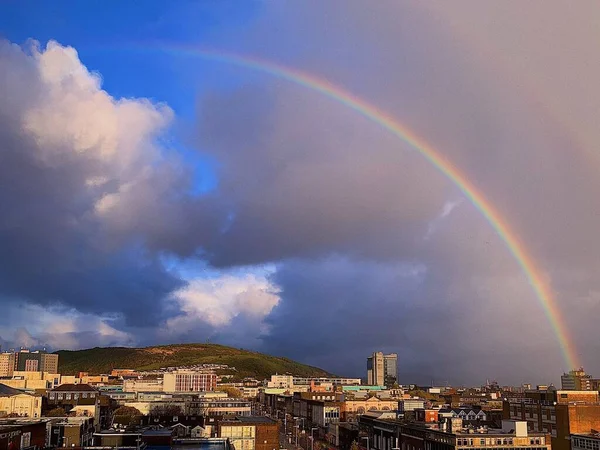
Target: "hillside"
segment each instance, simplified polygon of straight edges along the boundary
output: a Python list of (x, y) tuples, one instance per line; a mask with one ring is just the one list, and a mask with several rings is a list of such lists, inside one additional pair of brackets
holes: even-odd
[(261, 379), (268, 378), (271, 374), (280, 373), (288, 373), (300, 376), (327, 376), (327, 372), (319, 368), (302, 364), (286, 358), (272, 356), (256, 352), (214, 344), (178, 344), (140, 348), (111, 347), (103, 348), (98, 347), (90, 349), (74, 351), (63, 350), (56, 352), (59, 356), (59, 370), (61, 374), (71, 375), (84, 371), (93, 374), (109, 373), (112, 368), (127, 368), (139, 370), (150, 370), (173, 366), (184, 366), (207, 363), (224, 364), (237, 368), (237, 372), (223, 372), (235, 374), (235, 378), (254, 377)]

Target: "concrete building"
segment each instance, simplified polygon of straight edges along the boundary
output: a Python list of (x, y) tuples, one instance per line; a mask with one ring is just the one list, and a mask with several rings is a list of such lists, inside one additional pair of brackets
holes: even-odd
[(271, 376), (271, 380), (267, 384), (267, 388), (286, 389), (294, 387), (294, 377), (291, 375), (282, 375), (276, 374)]
[(571, 434), (571, 446), (572, 450), (600, 450), (600, 433), (589, 433), (585, 434)]
[(185, 402), (185, 413), (191, 415), (201, 415), (213, 417), (226, 416), (250, 416), (252, 412), (252, 402), (244, 400), (229, 398), (200, 398), (198, 399), (190, 399)]
[(128, 379), (123, 381), (123, 392), (163, 392), (163, 379)]
[(395, 383), (397, 383), (397, 354), (395, 353), (385, 355), (381, 352), (374, 352), (371, 356), (367, 358), (367, 384), (372, 385), (387, 386), (391, 386)]
[(163, 392), (188, 392), (213, 391), (216, 389), (217, 381), (217, 376), (215, 373), (187, 370), (179, 370), (171, 372), (165, 373), (163, 379)]
[(14, 369), (14, 362), (15, 354), (11, 352), (2, 352), (0, 355), (0, 377), (12, 377)]
[(252, 416), (248, 417), (240, 417), (230, 418), (219, 422), (217, 429), (219, 438), (228, 438), (236, 450), (271, 450), (279, 448), (279, 425), (277, 421), (268, 417), (260, 416)]
[(571, 434), (584, 434), (589, 433), (593, 430), (600, 430), (600, 401), (598, 392), (591, 391), (553, 390), (534, 390), (525, 392), (524, 397), (508, 398), (503, 402), (503, 415), (505, 419), (525, 420), (529, 430), (535, 432), (545, 432), (551, 434), (552, 446), (553, 450), (571, 450), (571, 443), (570, 438)]
[(363, 400), (347, 400), (342, 403), (341, 410), (341, 420), (345, 422), (356, 422), (360, 416), (369, 412), (394, 412), (398, 410), (398, 401), (392, 400), (382, 400), (376, 397), (371, 397)]
[(362, 384), (360, 378), (353, 378), (331, 377), (293, 377), (293, 386), (317, 384), (331, 384), (335, 386), (354, 386)]
[(564, 373), (561, 377), (561, 386), (562, 390), (584, 391), (585, 390), (589, 391), (594, 389), (592, 376), (586, 373), (582, 367), (578, 369), (569, 371), (569, 373)]
[(41, 417), (42, 399), (40, 395), (34, 395), (7, 386), (3, 384), (0, 384), (0, 417), (13, 416), (36, 418)]
[(415, 411), (413, 410), (424, 408), (425, 400), (418, 398), (410, 398), (406, 399), (403, 399), (398, 402), (398, 407), (399, 411), (403, 412), (410, 411)]
[[(62, 384), (48, 392), (47, 406), (48, 410), (54, 409), (59, 407), (64, 409), (68, 413), (74, 410), (73, 412), (77, 411), (76, 407), (80, 406), (91, 407), (94, 411), (93, 416), (97, 418), (100, 416), (99, 393), (96, 389), (86, 384)], [(87, 410), (91, 408), (77, 408), (80, 410)]]
[(59, 385), (61, 378), (60, 374), (54, 374), (43, 372), (14, 371), (11, 379), (3, 379), (1, 382), (6, 385), (18, 389), (31, 391), (51, 389)]
[(93, 417), (64, 417), (52, 421), (50, 427), (50, 439), (49, 446), (58, 447), (79, 447), (92, 446), (94, 442), (94, 433), (97, 431), (95, 426)]
[(44, 351), (30, 351), (24, 349), (14, 353), (14, 371), (41, 372), (58, 373), (58, 355), (47, 353)]

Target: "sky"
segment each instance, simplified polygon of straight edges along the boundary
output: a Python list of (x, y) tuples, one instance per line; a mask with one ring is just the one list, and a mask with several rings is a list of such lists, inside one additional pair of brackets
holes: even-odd
[(592, 375), (600, 373), (597, 313), (600, 301), (600, 176), (600, 86), (600, 58), (598, 52), (600, 5), (594, 0), (567, 4), (557, 1), (426, 2), (349, 0), (150, 2), (140, 2), (8, 1), (0, 6), (0, 266), (0, 341), (3, 349), (22, 346), (55, 350), (121, 345), (134, 346), (209, 341), (289, 357), (346, 376), (365, 376), (367, 356), (374, 351), (397, 352), (401, 382), (477, 384), (493, 378), (504, 384), (557, 382), (561, 373), (571, 368), (561, 352), (557, 335), (524, 272), (498, 234), (465, 194), (413, 147), (348, 106), (299, 84), (267, 72), (195, 55), (193, 49), (210, 49), (270, 61), (327, 81), (377, 107), (426, 142), (455, 167), (480, 191), (521, 241), (556, 304), (555, 313), (566, 330), (576, 358)]

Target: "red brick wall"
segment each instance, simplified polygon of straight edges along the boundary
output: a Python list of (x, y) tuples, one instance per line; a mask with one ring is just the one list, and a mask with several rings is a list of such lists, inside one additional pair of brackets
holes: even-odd
[(255, 450), (268, 450), (279, 449), (279, 426), (277, 422), (272, 424), (256, 424)]

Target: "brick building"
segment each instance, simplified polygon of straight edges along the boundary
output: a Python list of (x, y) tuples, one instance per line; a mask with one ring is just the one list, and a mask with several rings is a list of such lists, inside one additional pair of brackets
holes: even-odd
[(368, 450), (512, 450), (551, 450), (550, 436), (544, 433), (534, 433), (528, 432), (526, 423), (517, 421), (504, 421), (502, 428), (498, 429), (483, 427), (464, 426), (462, 419), (453, 418), (441, 424), (409, 423), (391, 418), (383, 414), (367, 414), (359, 418), (359, 425), (362, 431), (367, 435), (361, 439), (361, 445), (368, 439)]
[(570, 434), (583, 434), (600, 429), (600, 404), (598, 392), (591, 391), (555, 390), (535, 390), (526, 392), (523, 398), (507, 398), (503, 405), (503, 414), (505, 419), (523, 420), (527, 422), (528, 430), (551, 433), (553, 450), (571, 450)]
[(0, 420), (0, 450), (18, 450), (26, 448), (31, 448), (42, 449), (46, 447), (46, 421), (41, 420), (5, 419)]

